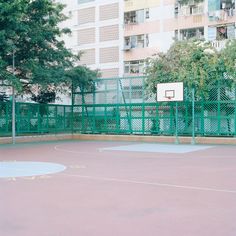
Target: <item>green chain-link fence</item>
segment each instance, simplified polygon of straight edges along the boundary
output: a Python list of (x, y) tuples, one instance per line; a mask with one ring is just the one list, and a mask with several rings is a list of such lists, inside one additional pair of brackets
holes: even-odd
[[(56, 105), (48, 105), (29, 103), (16, 103), (16, 134), (20, 135), (27, 134), (59, 133), (70, 132), (72, 131), (72, 106)], [(11, 103), (9, 102), (6, 103), (0, 102), (0, 136), (9, 136), (11, 133), (12, 124), (11, 109)]]
[[(146, 77), (126, 78), (103, 79), (95, 81), (96, 91), (82, 91), (78, 88), (73, 94), (73, 106), (57, 105), (47, 105), (31, 103), (16, 103), (16, 135), (51, 133), (66, 133), (70, 132), (91, 133), (116, 134), (168, 135), (175, 135), (176, 127), (179, 135), (191, 136), (194, 128), (194, 133), (198, 136), (236, 136), (236, 92), (235, 83), (229, 83), (226, 79), (211, 85), (208, 93), (203, 96), (195, 96), (194, 103), (194, 113), (193, 111), (192, 90), (184, 89), (184, 102), (178, 102), (178, 117), (176, 125), (176, 102), (156, 102), (156, 95), (148, 95), (145, 86), (146, 82)], [(0, 136), (7, 136), (11, 135), (11, 102), (0, 102)]]
[(96, 90), (92, 91), (84, 91), (78, 90), (74, 92), (74, 130), (80, 132), (86, 133), (131, 134), (171, 135), (175, 135), (176, 127), (179, 135), (191, 136), (194, 128), (194, 133), (199, 136), (236, 136), (236, 94), (235, 83), (226, 80), (218, 81), (209, 86), (209, 93), (201, 96), (194, 96), (194, 112), (193, 109), (193, 89), (184, 88), (184, 102), (178, 102), (178, 118), (176, 122), (176, 102), (161, 102), (157, 103), (155, 94), (148, 94), (146, 90), (146, 77), (134, 77), (130, 78), (120, 78), (96, 80)]

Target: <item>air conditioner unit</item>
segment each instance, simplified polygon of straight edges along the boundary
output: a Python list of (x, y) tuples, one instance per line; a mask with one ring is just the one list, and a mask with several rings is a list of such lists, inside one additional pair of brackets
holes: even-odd
[(208, 16), (210, 17), (214, 17), (215, 15), (216, 14), (212, 11), (210, 12), (208, 12)]
[(128, 51), (131, 50), (131, 44), (127, 44), (129, 45), (124, 45), (124, 51)]

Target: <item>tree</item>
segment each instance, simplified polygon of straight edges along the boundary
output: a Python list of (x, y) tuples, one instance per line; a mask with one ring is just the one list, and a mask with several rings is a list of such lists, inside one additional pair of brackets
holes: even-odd
[[(15, 86), (19, 90), (30, 91), (32, 84), (38, 84), (44, 87), (51, 83), (57, 85), (66, 80), (65, 79), (65, 71), (72, 68), (74, 62), (79, 60), (79, 55), (73, 55), (71, 51), (66, 48), (63, 41), (59, 38), (64, 34), (70, 33), (70, 30), (66, 28), (59, 28), (59, 24), (67, 18), (62, 12), (64, 7), (63, 5), (50, 0), (0, 0), (0, 73), (0, 78)], [(12, 65), (14, 56), (15, 62), (15, 76), (13, 76)]]
[(225, 76), (229, 79), (234, 80), (236, 80), (236, 40), (229, 40), (226, 45), (226, 46), (221, 52), (221, 57), (224, 62), (226, 67), (227, 73)]
[(73, 89), (72, 87), (72, 92), (76, 91), (79, 88), (82, 93), (82, 101), (84, 105), (85, 103), (84, 96), (84, 92), (88, 92), (86, 91), (92, 92), (95, 90), (96, 86), (94, 80), (98, 78), (100, 75), (99, 71), (95, 70), (95, 71), (90, 70), (90, 69), (84, 66), (77, 66), (66, 72), (66, 76), (69, 81), (72, 81)]
[(56, 93), (53, 91), (40, 91), (38, 95), (33, 94), (31, 99), (36, 102), (41, 104), (45, 104), (50, 103), (55, 101), (56, 97)]
[[(235, 105), (231, 101), (235, 99), (235, 83), (236, 69), (235, 65), (236, 59), (236, 41), (232, 40), (227, 43), (226, 48), (219, 52), (218, 52), (207, 43), (194, 41), (187, 41), (175, 42), (165, 54), (161, 53), (148, 60), (147, 75), (148, 75), (147, 86), (149, 93), (152, 94), (156, 92), (156, 83), (168, 82), (183, 81), (185, 86), (190, 90), (191, 88), (195, 88), (195, 99), (199, 100), (224, 101), (224, 102), (213, 103), (208, 107), (203, 107), (207, 111), (215, 112), (216, 115), (220, 111), (223, 115), (227, 117), (228, 127), (228, 132), (231, 133), (230, 118), (235, 111)], [(187, 112), (191, 118), (192, 108), (186, 106)], [(189, 127), (192, 121), (190, 118), (186, 123), (186, 127)]]
[(71, 69), (66, 72), (66, 79), (73, 82), (74, 89), (79, 88), (80, 88), (81, 91), (92, 91), (95, 89), (95, 85), (94, 80), (98, 78), (100, 75), (99, 71), (95, 70), (91, 70), (85, 66), (77, 66)]
[(5, 102), (9, 101), (9, 96), (6, 95), (6, 93), (0, 93), (0, 102)]
[(166, 53), (158, 53), (155, 57), (151, 58), (147, 61), (148, 66), (146, 72), (148, 76), (147, 85), (149, 93), (156, 93), (156, 84), (166, 82), (184, 82), (185, 86), (189, 88), (195, 87), (196, 91), (196, 97), (200, 98), (208, 96), (209, 86), (214, 82), (222, 78), (226, 69), (224, 62), (219, 58), (219, 54), (210, 44), (200, 41), (180, 41), (174, 43)]
[[(147, 84), (147, 89), (150, 94), (156, 93), (156, 87), (157, 83), (178, 82), (184, 82), (184, 87), (188, 89), (188, 94), (192, 96), (191, 92), (192, 88), (195, 88), (195, 99), (199, 100), (203, 99), (218, 100), (222, 98), (226, 99), (226, 88), (222, 87), (218, 90), (219, 83), (227, 74), (226, 62), (222, 57), (220, 52), (218, 52), (208, 43), (200, 41), (181, 41), (179, 42), (175, 42), (166, 53), (160, 53), (148, 60), (147, 73), (148, 77)], [(189, 117), (185, 121), (185, 131), (192, 126), (192, 105), (185, 104), (180, 110)], [(210, 111), (216, 111), (219, 107), (218, 103), (215, 103), (208, 107)], [(201, 109), (200, 106), (196, 106), (196, 110)], [(228, 108), (224, 106), (225, 112)]]
[[(229, 40), (226, 45), (226, 46), (221, 52), (221, 60), (223, 65), (224, 63), (225, 70), (224, 75), (224, 79), (221, 84), (220, 89), (220, 93), (218, 97), (222, 100), (226, 101), (230, 101), (235, 100), (236, 90), (236, 40)], [(229, 117), (235, 114), (235, 106), (234, 102), (227, 102), (221, 105), (221, 110), (225, 115), (225, 116)], [(227, 121), (228, 127), (228, 132), (230, 133), (232, 128), (230, 124), (230, 120), (228, 117)]]

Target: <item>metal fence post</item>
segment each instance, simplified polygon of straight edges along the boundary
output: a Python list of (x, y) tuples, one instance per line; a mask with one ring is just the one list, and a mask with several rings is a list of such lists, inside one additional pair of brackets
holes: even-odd
[(178, 102), (176, 102), (176, 106), (175, 109), (176, 107), (175, 115), (175, 119), (176, 121), (175, 120), (176, 125), (175, 126), (175, 143), (178, 144), (179, 144), (178, 131)]
[[(72, 95), (71, 99), (72, 97), (72, 103), (71, 106), (72, 104), (71, 111), (71, 131), (73, 135), (74, 133), (74, 84), (72, 79), (72, 89), (71, 87), (72, 91), (71, 97)], [(65, 115), (65, 111), (64, 112), (64, 117)], [(63, 109), (65, 110), (65, 108)]]
[(12, 144), (15, 144), (16, 142), (16, 129), (15, 125), (16, 121), (15, 116), (16, 115), (15, 108), (15, 90), (13, 85), (12, 87)]
[(196, 144), (195, 137), (195, 90), (196, 89), (192, 88), (192, 139), (191, 144), (194, 144), (192, 145)]
[[(16, 142), (16, 123), (15, 114), (16, 116), (15, 109), (15, 89), (13, 84), (12, 86), (12, 144), (15, 144)], [(13, 48), (12, 63), (13, 76), (15, 76), (15, 52)]]
[(142, 106), (142, 134), (145, 134), (145, 105), (143, 101)]
[(234, 87), (234, 100), (235, 98), (234, 105), (234, 138), (236, 135), (236, 87)]

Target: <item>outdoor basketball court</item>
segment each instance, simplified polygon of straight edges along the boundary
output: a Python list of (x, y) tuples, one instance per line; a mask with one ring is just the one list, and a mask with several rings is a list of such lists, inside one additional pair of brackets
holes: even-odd
[(142, 236), (146, 235), (177, 236), (189, 235), (206, 236), (236, 236), (236, 165), (236, 146), (218, 146), (162, 144), (129, 142), (63, 141), (32, 144), (0, 145), (0, 235), (5, 236), (99, 236), (120, 236), (129, 235)]

